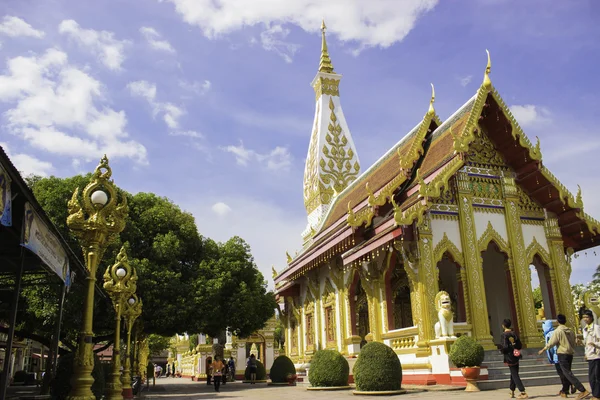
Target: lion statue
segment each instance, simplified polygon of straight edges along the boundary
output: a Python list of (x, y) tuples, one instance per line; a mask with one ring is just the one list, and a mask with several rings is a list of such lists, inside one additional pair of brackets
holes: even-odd
[(451, 309), (451, 299), (449, 294), (445, 291), (439, 291), (435, 297), (435, 303), (438, 316), (438, 322), (436, 322), (434, 327), (436, 338), (447, 337), (454, 337), (454, 330), (453, 313)]

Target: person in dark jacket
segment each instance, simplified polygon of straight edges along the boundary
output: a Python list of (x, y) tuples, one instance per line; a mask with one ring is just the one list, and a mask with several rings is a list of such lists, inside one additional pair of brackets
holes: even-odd
[(501, 341), (502, 345), (501, 350), (504, 356), (504, 362), (509, 368), (511, 374), (509, 387), (510, 389), (510, 397), (514, 398), (515, 387), (519, 389), (520, 393), (516, 398), (524, 399), (529, 397), (521, 380), (519, 374), (519, 361), (522, 357), (520, 353), (522, 346), (521, 341), (511, 327), (512, 323), (510, 319), (504, 319), (502, 326), (503, 332), (501, 335)]

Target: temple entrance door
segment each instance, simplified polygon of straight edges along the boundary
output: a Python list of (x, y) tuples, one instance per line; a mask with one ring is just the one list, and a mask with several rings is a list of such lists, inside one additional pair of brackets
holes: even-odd
[(254, 354), (257, 360), (264, 364), (265, 356), (265, 340), (263, 336), (258, 334), (252, 334), (246, 341), (246, 354), (248, 358), (252, 354)]
[(365, 337), (370, 333), (369, 316), (368, 305), (368, 301), (366, 293), (362, 285), (360, 279), (357, 283), (355, 294), (355, 305), (356, 315), (357, 333), (361, 338), (360, 348), (367, 343)]
[(389, 285), (388, 310), (388, 319), (389, 329), (392, 330), (414, 326), (412, 315), (410, 292), (410, 286), (408, 277), (401, 264), (396, 261), (389, 273), (389, 283), (386, 284)]
[[(544, 319), (553, 319), (556, 315), (556, 308), (552, 286), (549, 267), (542, 260), (537, 254), (533, 260), (532, 264), (530, 266), (530, 271), (532, 275), (532, 286), (534, 293), (534, 301), (536, 297), (541, 295), (541, 309), (538, 310), (537, 320)], [(539, 295), (535, 292), (539, 290)]]
[(512, 286), (507, 260), (507, 256), (504, 252), (500, 251), (495, 243), (492, 240), (488, 245), (487, 249), (482, 253), (483, 264), (482, 264), (488, 315), (488, 319), (490, 326), (490, 332), (496, 345), (500, 345), (500, 339), (502, 331), (502, 321), (507, 318), (511, 319), (513, 329), (518, 332), (517, 320), (515, 311)]
[(466, 314), (464, 296), (464, 290), (463, 283), (460, 277), (461, 267), (455, 262), (450, 254), (447, 251), (437, 265), (439, 276), (438, 285), (440, 291), (445, 291), (449, 294), (452, 301), (452, 309), (454, 316), (454, 322), (466, 322)]

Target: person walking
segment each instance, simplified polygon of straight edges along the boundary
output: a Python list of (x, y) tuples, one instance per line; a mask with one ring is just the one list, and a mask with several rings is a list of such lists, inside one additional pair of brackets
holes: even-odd
[[(557, 350), (557, 346), (553, 346), (548, 348), (546, 352), (549, 363), (554, 366), (559, 376), (561, 383), (561, 389), (558, 394), (562, 397), (566, 397), (567, 393), (563, 393), (563, 389), (566, 385), (566, 387), (571, 386), (571, 394), (575, 394), (576, 390), (565, 377), (559, 364)], [(546, 320), (542, 323), (542, 327), (545, 343), (547, 345), (554, 332), (553, 320)]]
[(529, 398), (519, 375), (519, 361), (522, 357), (520, 350), (522, 349), (522, 345), (520, 339), (512, 329), (512, 323), (510, 319), (504, 319), (502, 326), (503, 331), (501, 335), (501, 340), (502, 346), (501, 350), (504, 355), (504, 363), (509, 367), (510, 373), (510, 381), (509, 385), (511, 398), (515, 398), (515, 389), (518, 388), (520, 393), (516, 398), (523, 399)]
[(229, 362), (228, 360), (228, 365), (230, 377), (230, 381), (233, 382), (235, 381), (235, 371), (236, 373), (235, 366), (235, 362), (233, 358), (234, 357), (230, 357)]
[(583, 329), (585, 357), (588, 362), (589, 372), (589, 381), (591, 388), (593, 399), (600, 399), (600, 326), (594, 323), (594, 316), (591, 310), (586, 310), (583, 315), (583, 319), (587, 326)]
[(570, 328), (566, 326), (566, 317), (562, 314), (557, 314), (557, 320), (560, 325), (556, 328), (549, 341), (538, 353), (540, 355), (545, 351), (552, 347), (558, 345), (557, 351), (559, 364), (563, 374), (566, 378), (561, 391), (561, 397), (566, 397), (571, 383), (580, 393), (576, 398), (581, 400), (590, 394), (575, 376), (571, 370), (576, 339), (575, 334)]
[(251, 355), (248, 361), (248, 365), (250, 376), (251, 384), (255, 384), (256, 379), (257, 363), (256, 358), (254, 354), (251, 354)]
[(223, 363), (218, 356), (215, 356), (214, 360), (212, 364), (212, 373), (214, 384), (215, 390), (216, 392), (220, 392), (219, 388), (221, 383), (221, 379), (223, 372), (224, 365)]

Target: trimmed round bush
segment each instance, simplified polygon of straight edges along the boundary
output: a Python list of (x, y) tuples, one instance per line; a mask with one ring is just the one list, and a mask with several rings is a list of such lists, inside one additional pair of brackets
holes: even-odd
[(402, 375), (402, 369), (400, 361), (396, 353), (388, 346), (382, 343), (376, 342), (370, 342), (362, 348), (353, 369), (354, 380), (358, 391), (393, 391), (401, 389)]
[(466, 335), (462, 335), (453, 344), (449, 352), (449, 358), (457, 368), (470, 367), (476, 367), (481, 366), (485, 355), (483, 346), (470, 336)]
[[(291, 359), (284, 355), (281, 355), (276, 358), (273, 363), (269, 374), (272, 382), (277, 383), (288, 383), (288, 375), (295, 375), (296, 371), (295, 367)], [(258, 367), (257, 369), (257, 377), (258, 375)]]
[[(264, 366), (260, 361), (256, 360), (257, 367), (256, 374), (256, 379), (257, 381), (266, 379), (266, 370)], [(244, 377), (245, 375), (245, 380), (250, 380), (250, 371), (248, 366), (247, 365), (245, 372)]]
[(349, 364), (345, 357), (335, 350), (319, 350), (314, 355), (311, 362), (308, 374), (309, 383), (314, 387), (331, 387), (348, 386), (349, 372)]
[[(52, 398), (58, 400), (65, 399), (71, 389), (70, 379), (72, 378), (73, 370), (74, 356), (72, 352), (61, 356), (58, 360), (56, 376), (51, 385), (51, 390)], [(100, 399), (103, 395), (105, 387), (105, 383), (104, 368), (98, 357), (94, 354), (94, 367), (92, 373), (92, 377), (94, 378), (94, 382), (91, 387), (92, 392), (97, 399)]]

